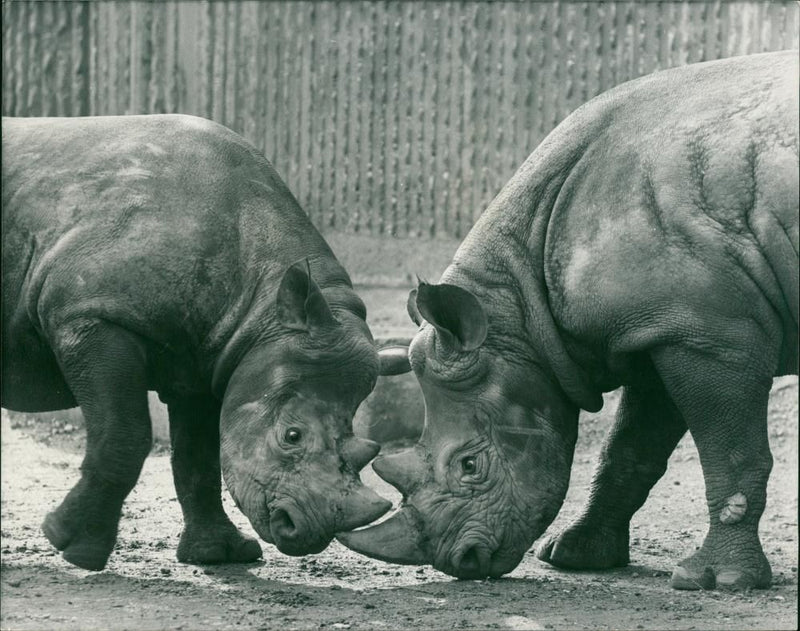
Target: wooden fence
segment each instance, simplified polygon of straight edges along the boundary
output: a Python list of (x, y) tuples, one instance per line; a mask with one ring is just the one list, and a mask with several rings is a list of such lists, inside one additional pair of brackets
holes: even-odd
[(3, 3), (3, 114), (27, 116), (181, 112), (210, 117), (243, 134), (270, 158), (319, 228), (375, 235), (460, 237), (534, 147), (567, 114), (589, 98), (621, 82), (655, 70), (703, 60), (798, 46), (799, 8), (795, 2), (252, 2), (42, 2), (8, 1)]

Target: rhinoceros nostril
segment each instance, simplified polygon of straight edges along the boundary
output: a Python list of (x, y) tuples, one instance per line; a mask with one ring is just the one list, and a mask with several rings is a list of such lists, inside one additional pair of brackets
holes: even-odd
[(278, 508), (273, 511), (270, 520), (270, 529), (274, 538), (283, 540), (296, 538), (298, 535), (298, 530), (289, 513), (285, 509)]
[(462, 556), (459, 563), (459, 570), (465, 573), (472, 574), (476, 573), (480, 568), (480, 562), (477, 550), (475, 547), (470, 547)]
[(454, 566), (455, 574), (460, 578), (470, 579), (483, 578), (488, 575), (489, 567), (489, 559), (490, 555), (488, 549), (478, 544), (467, 547), (462, 551), (460, 555), (457, 554), (454, 560)]

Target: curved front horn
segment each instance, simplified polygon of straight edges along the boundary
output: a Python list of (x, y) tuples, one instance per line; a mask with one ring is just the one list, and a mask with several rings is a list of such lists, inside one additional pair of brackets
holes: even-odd
[(339, 449), (342, 460), (352, 467), (355, 471), (359, 471), (369, 463), (380, 451), (380, 444), (371, 440), (350, 436), (343, 441)]
[(337, 532), (351, 530), (373, 522), (391, 509), (392, 503), (381, 497), (371, 489), (362, 485), (357, 485), (354, 490), (346, 495), (339, 506), (335, 519), (335, 527)]
[(408, 355), (408, 345), (397, 345), (382, 348), (378, 351), (379, 363), (379, 376), (389, 376), (403, 374), (409, 372), (411, 368)]
[(428, 564), (429, 560), (425, 548), (425, 537), (412, 508), (407, 506), (385, 521), (374, 526), (346, 533), (340, 533), (336, 535), (337, 540), (347, 547), (361, 554), (380, 560), (399, 564), (418, 565)]

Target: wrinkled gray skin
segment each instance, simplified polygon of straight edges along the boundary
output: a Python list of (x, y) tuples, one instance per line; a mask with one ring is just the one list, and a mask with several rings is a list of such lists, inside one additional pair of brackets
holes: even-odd
[(540, 543), (538, 557), (562, 568), (594, 569), (625, 565), (629, 559), (629, 521), (666, 468), (670, 454), (688, 427), (699, 450), (706, 483), (710, 525), (704, 544), (674, 570), (672, 585), (683, 589), (767, 587), (772, 575), (757, 534), (771, 462), (766, 425), (767, 400), (773, 376), (797, 372), (798, 278), (798, 67), (796, 51), (705, 63), (658, 73), (620, 86), (592, 100), (565, 120), (535, 151), (480, 218), (437, 285), (421, 284), (409, 300), (409, 311), (422, 325), (410, 348), (410, 359), (426, 400), (425, 430), (415, 448), (375, 460), (374, 470), (405, 493), (404, 507), (385, 523), (340, 537), (346, 545), (371, 556), (401, 563), (427, 563), (462, 578), (497, 577), (512, 570), (558, 512), (567, 489), (580, 409), (595, 411), (602, 406), (601, 392), (624, 387), (615, 426), (606, 440), (584, 513), (561, 533)]
[(42, 526), (47, 537), (73, 565), (102, 570), (113, 547), (123, 500), (135, 483), (152, 441), (146, 391), (156, 390), (169, 409), (174, 481), (186, 524), (178, 548), (178, 560), (195, 563), (250, 561), (262, 556), (259, 543), (239, 533), (221, 507), (221, 468), (233, 497), (262, 538), (290, 555), (321, 551), (338, 531), (371, 522), (391, 505), (360, 484), (357, 472), (378, 452), (378, 444), (352, 437), (351, 420), (358, 405), (374, 386), (380, 361), (365, 321), (365, 309), (344, 270), (266, 159), (238, 135), (212, 122), (189, 116), (137, 116), (64, 119), (4, 119), (2, 128), (3, 242), (2, 406), (21, 411), (55, 410), (80, 405), (87, 422), (87, 448), (80, 480)]

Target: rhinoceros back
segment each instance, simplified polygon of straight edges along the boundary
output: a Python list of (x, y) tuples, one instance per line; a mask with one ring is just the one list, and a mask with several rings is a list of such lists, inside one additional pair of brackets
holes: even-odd
[[(588, 346), (631, 352), (681, 339), (688, 325), (703, 328), (710, 312), (757, 321), (776, 330), (774, 338), (784, 340), (777, 373), (797, 371), (798, 277), (798, 56), (796, 50), (708, 62), (660, 72), (621, 85), (586, 103), (561, 123), (530, 156), (477, 221), (442, 280), (463, 284), (490, 303), (493, 286), (515, 287), (527, 335), (537, 348), (543, 348), (563, 380), (577, 372), (557, 341), (565, 335)], [(508, 319), (508, 313), (491, 314), (493, 321)]]
[(350, 284), (346, 274), (266, 158), (235, 133), (210, 121), (190, 116), (168, 115), (63, 119), (3, 119), (3, 346), (12, 358), (16, 346), (54, 334), (61, 324), (75, 317), (102, 318), (130, 329), (164, 348), (180, 349), (191, 363), (198, 353), (215, 354), (241, 325), (246, 309), (254, 309), (254, 296), (263, 300), (273, 295), (267, 288), (297, 259), (324, 260), (315, 279), (321, 284)]

